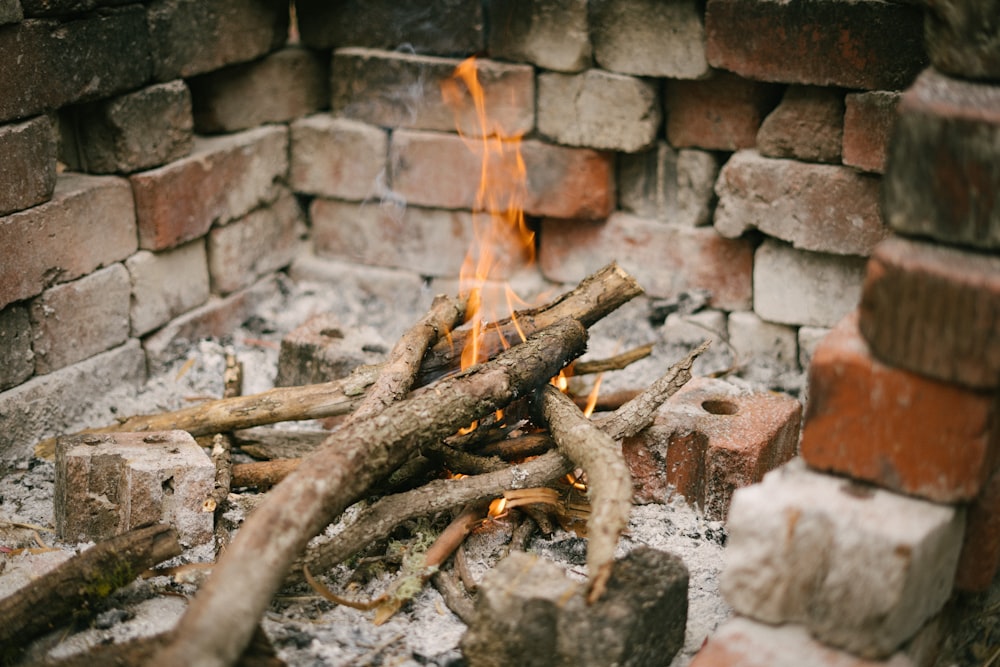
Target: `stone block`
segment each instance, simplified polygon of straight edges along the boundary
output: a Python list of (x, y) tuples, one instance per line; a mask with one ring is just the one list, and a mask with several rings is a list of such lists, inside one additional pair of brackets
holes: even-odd
[(727, 72), (715, 71), (710, 78), (699, 81), (670, 80), (665, 85), (666, 138), (672, 146), (731, 151), (755, 146), (757, 133), (763, 120), (781, 98), (781, 87), (770, 84), (744, 79)]
[(178, 80), (151, 86), (111, 99), (85, 105), (70, 111), (71, 117), (68, 123), (73, 129), (71, 137), (63, 138), (63, 158), (72, 169), (90, 173), (129, 173), (158, 166), (183, 157), (191, 151), (194, 139), (192, 128), (191, 101), (189, 90), (183, 81)]
[(483, 51), (484, 16), (481, 2), (476, 0), (344, 0), (332, 3), (325, 0), (300, 0), (295, 4), (302, 43), (312, 48), (323, 49), (351, 46), (432, 54), (470, 54)]
[(31, 326), (28, 310), (24, 305), (14, 304), (0, 311), (0, 349), (5, 350), (0, 360), (0, 391), (19, 384), (32, 376), (34, 372), (34, 356), (31, 344)]
[(922, 44), (923, 20), (921, 8), (908, 4), (866, 0), (846, 4), (837, 0), (811, 2), (776, 0), (709, 0), (706, 10), (707, 58), (713, 67), (729, 70), (749, 79), (871, 90), (905, 88), (928, 61)]
[(742, 311), (730, 313), (728, 320), (729, 342), (734, 349), (740, 376), (749, 380), (773, 386), (779, 386), (782, 377), (799, 373), (797, 332), (795, 327), (763, 321), (756, 313)]
[(340, 318), (333, 313), (321, 313), (310, 318), (282, 338), (275, 386), (292, 386), (322, 383), (345, 377), (358, 366), (382, 362), (392, 346), (370, 327), (344, 326)]
[(872, 660), (890, 656), (940, 610), (950, 595), (964, 528), (964, 510), (898, 495), (841, 478), (808, 471), (799, 459), (765, 476), (762, 483), (735, 492), (728, 519), (727, 563), (720, 579), (722, 594), (737, 613), (771, 624), (800, 623), (818, 640)]
[(925, 16), (925, 37), (927, 50), (934, 67), (938, 70), (960, 78), (995, 81), (1000, 79), (1000, 25), (995, 21), (1000, 12), (1000, 4), (995, 0), (937, 0), (927, 5)]
[[(359, 48), (341, 48), (334, 51), (331, 76), (331, 108), (335, 115), (381, 126), (443, 131), (452, 131), (458, 128), (466, 135), (478, 136), (483, 133), (465, 86), (453, 81), (454, 70), (462, 60)], [(524, 134), (534, 128), (535, 104), (534, 72), (530, 66), (481, 59), (476, 61), (477, 78), (483, 90), (485, 108), (494, 128), (507, 136)], [(447, 84), (462, 106), (458, 113), (444, 101), (442, 83)]]
[(30, 309), (36, 373), (41, 374), (48, 373), (122, 344), (129, 336), (130, 281), (127, 270), (121, 264), (117, 263), (76, 280), (52, 287), (31, 302)]
[(757, 134), (756, 145), (761, 154), (769, 157), (799, 159), (808, 162), (839, 163), (841, 158), (845, 108), (844, 93), (839, 89), (808, 86), (790, 86), (785, 92), (781, 102), (764, 120)]
[(387, 175), (388, 133), (383, 129), (357, 121), (336, 117), (326, 114), (318, 114), (294, 121), (291, 125), (290, 185), (295, 192), (355, 201), (385, 194)]
[(580, 74), (544, 73), (538, 75), (538, 100), (537, 121), (539, 134), (555, 142), (567, 145), (625, 152), (635, 152), (651, 146), (655, 140), (662, 118), (657, 88), (653, 82), (640, 78), (594, 69), (589, 69)]
[(471, 667), (498, 667), (515, 664), (541, 666), (579, 665), (584, 666), (626, 665), (635, 667), (667, 664), (682, 646), (687, 615), (688, 570), (678, 556), (640, 546), (615, 563), (605, 594), (593, 604), (585, 604), (585, 584), (570, 579), (558, 565), (537, 556), (515, 551), (487, 574), (480, 588), (475, 617), (462, 641), (462, 650)]
[(971, 246), (995, 251), (1000, 249), (1000, 151), (1000, 86), (952, 79), (929, 69), (903, 94), (898, 107), (899, 114), (886, 168), (884, 206), (887, 222), (895, 230), (905, 235), (926, 236), (951, 244)]
[(0, 459), (5, 461), (28, 460), (33, 456), (33, 446), (43, 438), (59, 435), (66, 430), (98, 425), (81, 422), (82, 417), (93, 410), (93, 397), (105, 394), (114, 389), (130, 388), (137, 391), (146, 380), (146, 358), (138, 340), (130, 338), (124, 345), (49, 374), (35, 377), (7, 391), (0, 394), (0, 422), (5, 426), (0, 431)]
[(620, 155), (618, 165), (618, 186), (619, 204), (623, 210), (640, 216), (687, 226), (700, 226), (710, 223), (714, 196), (714, 185), (719, 169), (717, 158), (711, 152), (686, 149), (676, 150), (665, 142), (659, 140), (655, 148), (640, 153)]
[(488, 51), (493, 58), (530, 63), (547, 70), (570, 73), (582, 71), (590, 65), (592, 52), (588, 20), (588, 4), (586, 0), (558, 0), (554, 2), (538, 3), (531, 0), (489, 0), (489, 20)]
[(209, 297), (209, 277), (205, 242), (199, 239), (169, 250), (158, 253), (142, 250), (127, 258), (125, 265), (129, 272), (132, 288), (130, 319), (132, 336), (142, 336), (165, 324), (171, 319), (206, 302)]
[(175, 528), (182, 544), (192, 546), (209, 542), (213, 535), (213, 513), (202, 508), (214, 487), (215, 468), (208, 456), (186, 431), (164, 431), (142, 433), (92, 434), (60, 437), (56, 445), (55, 519), (57, 534), (67, 542), (96, 541), (118, 535), (148, 523), (167, 523)]
[(233, 64), (256, 59), (280, 47), (287, 39), (289, 24), (288, 4), (282, 0), (214, 0), (207, 2), (200, 0), (153, 0), (147, 4), (148, 31), (153, 59), (154, 76), (159, 81), (187, 78)]
[(26, 209), (46, 201), (52, 196), (56, 181), (56, 141), (50, 118), (39, 116), (21, 123), (0, 126), (0, 152), (4, 157), (0, 164), (0, 216)]
[(996, 469), (976, 499), (968, 506), (965, 535), (955, 577), (955, 588), (961, 591), (980, 592), (988, 590), (996, 578), (997, 573), (1000, 568), (1000, 469)]
[(213, 291), (220, 294), (226, 294), (248, 286), (261, 277), (286, 266), (291, 262), (300, 245), (300, 240), (305, 234), (305, 225), (302, 211), (295, 197), (288, 191), (284, 191), (274, 203), (253, 211), (242, 218), (211, 230), (207, 239), (208, 265)]
[(623, 441), (623, 451), (633, 479), (636, 502), (667, 502), (675, 494), (682, 496), (691, 504), (700, 507), (709, 519), (725, 520), (735, 490), (761, 481), (765, 474), (792, 458), (796, 454), (802, 406), (795, 399), (778, 393), (748, 389), (720, 380), (698, 377), (690, 381), (661, 407), (653, 423), (638, 435)]
[(894, 91), (873, 91), (861, 93), (846, 94), (845, 104), (842, 156), (842, 163), (868, 172), (884, 173), (889, 144), (897, 118), (897, 107), (901, 94)]
[(810, 401), (801, 442), (801, 455), (811, 467), (863, 480), (891, 490), (944, 503), (968, 502), (978, 496), (1000, 457), (1000, 426), (996, 424), (1000, 403), (995, 396), (930, 379), (886, 365), (873, 358), (858, 329), (856, 312), (844, 319), (816, 349), (809, 375)]
[(4, 94), (0, 96), (0, 122), (28, 117), (75, 102), (101, 98), (137, 88), (147, 82), (152, 70), (148, 33), (146, 29), (146, 14), (142, 6), (135, 5), (62, 23), (48, 20), (27, 20), (0, 31), (0, 62), (4, 62)]
[(746, 150), (734, 154), (721, 170), (715, 189), (719, 198), (714, 221), (716, 231), (728, 238), (736, 238), (753, 228), (792, 244), (795, 248), (831, 254), (869, 256), (875, 245), (889, 234), (880, 212), (880, 179), (843, 166), (804, 163), (799, 161), (764, 157), (754, 151)]
[(703, 23), (703, 9), (693, 0), (599, 0), (591, 3), (590, 12), (591, 37), (596, 61), (603, 69), (632, 75), (678, 79), (697, 79), (707, 77), (710, 71), (705, 53), (705, 29)]
[(832, 327), (844, 316), (855, 308), (860, 298), (865, 269), (865, 258), (859, 257), (801, 251), (773, 239), (767, 239), (755, 252), (753, 266), (754, 311), (763, 319), (771, 322), (794, 325)]
[(7, 255), (0, 265), (0, 307), (41, 293), (46, 287), (78, 278), (104, 266), (123, 260), (136, 250), (136, 224), (131, 192), (126, 181), (120, 178), (64, 174), (58, 177), (52, 201), (0, 219), (0, 248), (18, 248), (17, 253)]
[(239, 131), (267, 123), (281, 123), (305, 116), (326, 107), (329, 99), (329, 82), (328, 63), (319, 54), (302, 48), (293, 47), (279, 50), (251, 63), (234, 65), (190, 79), (195, 130), (207, 134)]
[(1000, 331), (1000, 257), (921, 241), (893, 237), (878, 245), (869, 263), (860, 304), (860, 327), (875, 356), (886, 363), (930, 377), (979, 389), (994, 389), (1000, 386), (1000, 347), (997, 342)]
[(286, 127), (266, 126), (236, 134), (210, 138), (197, 138), (191, 155), (156, 169), (135, 174), (130, 177), (134, 193), (140, 247), (150, 250), (164, 250), (202, 236), (216, 223), (222, 223), (241, 217), (262, 204), (274, 201), (279, 191), (278, 181), (285, 179), (288, 171), (288, 132)]
[(750, 308), (751, 294), (752, 246), (745, 239), (724, 239), (710, 227), (693, 228), (640, 218), (626, 213), (616, 212), (603, 222), (547, 219), (542, 221), (538, 266), (550, 281), (575, 283), (615, 259), (640, 282), (649, 295), (657, 297), (675, 296), (685, 290), (704, 289), (711, 293), (710, 306), (727, 310)]

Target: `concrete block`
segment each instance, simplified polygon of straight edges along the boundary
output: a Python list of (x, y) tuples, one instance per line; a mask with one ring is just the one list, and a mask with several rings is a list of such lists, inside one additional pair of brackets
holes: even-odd
[(728, 519), (727, 562), (719, 583), (724, 596), (737, 613), (768, 623), (801, 623), (820, 641), (870, 659), (886, 658), (917, 633), (923, 624), (940, 610), (950, 595), (964, 528), (964, 510), (898, 495), (807, 470), (799, 459), (765, 476), (763, 483), (735, 492)]
[(897, 107), (901, 94), (895, 91), (872, 91), (863, 93), (850, 93), (846, 95), (844, 121), (842, 159), (843, 164), (869, 172), (884, 173), (890, 140), (897, 120)]
[(488, 38), (488, 51), (493, 57), (505, 60), (531, 63), (543, 69), (570, 73), (582, 71), (591, 64), (591, 43), (588, 22), (588, 4), (586, 0), (558, 0), (554, 2), (538, 3), (531, 0), (491, 0), (489, 4), (490, 27)]
[(735, 153), (722, 168), (716, 187), (719, 200), (715, 215), (715, 228), (725, 237), (736, 238), (753, 228), (790, 243), (796, 248), (830, 254), (868, 256), (876, 244), (890, 234), (880, 212), (880, 179), (843, 166), (802, 163), (798, 161), (763, 157), (753, 150)]
[(52, 196), (56, 181), (56, 142), (51, 120), (44, 115), (19, 123), (0, 126), (0, 153), (5, 157), (0, 163), (0, 215), (26, 209), (46, 201)]
[(382, 362), (392, 346), (370, 327), (345, 327), (336, 315), (329, 313), (321, 313), (311, 318), (282, 338), (275, 386), (292, 386), (327, 382), (345, 377), (358, 366)]
[(213, 534), (213, 513), (203, 509), (204, 502), (210, 496), (214, 486), (215, 468), (208, 456), (186, 431), (166, 431), (142, 433), (94, 434), (60, 437), (56, 447), (56, 478), (54, 496), (56, 529), (61, 539), (70, 542), (95, 541), (118, 535), (147, 523), (168, 523), (176, 529), (183, 545), (192, 546), (211, 541)]
[(0, 307), (41, 293), (46, 287), (78, 278), (104, 266), (123, 260), (136, 250), (136, 226), (132, 195), (127, 181), (120, 178), (64, 174), (58, 177), (52, 201), (0, 219), (0, 248), (18, 248), (19, 252), (6, 255), (0, 266)]
[(765, 321), (753, 312), (741, 311), (730, 313), (728, 320), (729, 341), (735, 350), (737, 364), (740, 368), (740, 376), (749, 380), (771, 385), (775, 384), (784, 375), (799, 373), (797, 331), (795, 327)]
[(387, 186), (388, 133), (383, 129), (357, 121), (336, 117), (326, 114), (318, 114), (294, 121), (290, 126), (291, 134), (290, 185), (294, 192), (357, 201), (385, 195)]
[(756, 145), (761, 154), (770, 157), (798, 159), (808, 162), (840, 164), (844, 122), (845, 104), (843, 91), (837, 89), (808, 86), (790, 86), (786, 91), (781, 102), (764, 120), (758, 132)]
[(869, 264), (860, 304), (860, 328), (876, 357), (889, 364), (937, 379), (979, 389), (994, 389), (1000, 386), (1000, 347), (997, 342), (1000, 331), (1000, 257), (926, 242), (894, 237), (879, 244)]
[(651, 146), (655, 140), (662, 118), (656, 86), (648, 80), (590, 68), (579, 74), (543, 73), (538, 75), (538, 130), (541, 135), (561, 144), (625, 152), (635, 152)]
[(205, 234), (214, 223), (222, 223), (241, 217), (262, 204), (272, 202), (279, 193), (278, 181), (286, 179), (288, 168), (288, 128), (277, 126), (266, 126), (235, 134), (209, 138), (197, 138), (191, 155), (159, 168), (134, 174), (130, 178), (134, 192), (140, 247), (149, 250), (162, 250), (174, 247)]
[(701, 226), (710, 222), (714, 197), (714, 185), (719, 169), (717, 158), (711, 152), (686, 149), (676, 150), (661, 140), (654, 148), (640, 153), (620, 155), (618, 163), (618, 185), (619, 203), (622, 209), (642, 217), (651, 218), (686, 226)]
[(34, 355), (31, 344), (31, 324), (27, 307), (20, 304), (14, 304), (0, 311), (0, 348), (5, 352), (0, 358), (0, 391), (17, 385), (31, 377), (34, 372)]
[(697, 377), (690, 381), (661, 407), (652, 425), (636, 436), (623, 441), (623, 452), (632, 474), (636, 502), (668, 502), (675, 493), (701, 509), (712, 520), (725, 520), (735, 490), (761, 481), (765, 474), (795, 456), (801, 417), (801, 405), (790, 397), (772, 392), (752, 390), (716, 379)]
[(142, 336), (164, 324), (174, 317), (205, 303), (209, 297), (209, 277), (205, 244), (202, 238), (157, 254), (144, 250), (136, 253), (126, 260), (125, 265), (129, 272), (132, 286), (132, 297), (130, 313), (131, 331), (133, 336)]
[(667, 3), (661, 0), (600, 0), (590, 4), (591, 38), (597, 63), (604, 69), (625, 74), (653, 77), (668, 77), (674, 79), (698, 79), (708, 76), (709, 68), (705, 53), (705, 33), (702, 8), (693, 0), (675, 0)]
[(1000, 77), (1000, 28), (995, 20), (1000, 8), (996, 0), (973, 0), (969, 1), (941, 0), (929, 5), (925, 17), (925, 35), (927, 51), (936, 70), (961, 78), (997, 81)]
[(845, 315), (855, 308), (860, 297), (865, 268), (865, 259), (861, 257), (799, 251), (774, 239), (767, 239), (757, 249), (754, 256), (753, 276), (754, 310), (763, 320), (782, 324), (832, 327)]

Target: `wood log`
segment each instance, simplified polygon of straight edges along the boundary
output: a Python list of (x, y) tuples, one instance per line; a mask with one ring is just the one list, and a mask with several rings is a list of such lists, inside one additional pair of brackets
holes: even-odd
[(249, 641), (253, 630), (294, 560), (310, 540), (349, 505), (364, 497), (367, 490), (414, 454), (422, 443), (435, 441), (531, 391), (583, 352), (587, 337), (585, 328), (576, 320), (563, 320), (499, 355), (496, 359), (435, 385), (425, 393), (393, 405), (372, 418), (360, 420), (342, 428), (279, 485), (249, 517), (177, 625), (177, 638), (150, 663), (155, 667), (198, 665), (203, 667), (232, 665)]

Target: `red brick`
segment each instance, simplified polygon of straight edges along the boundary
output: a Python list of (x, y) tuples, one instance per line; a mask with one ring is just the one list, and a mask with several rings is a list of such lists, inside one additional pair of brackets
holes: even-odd
[(842, 166), (804, 163), (792, 160), (762, 157), (754, 151), (747, 150), (735, 153), (721, 170), (715, 189), (719, 198), (714, 224), (719, 233), (729, 238), (736, 238), (753, 228), (790, 243), (798, 249), (834, 254), (868, 256), (878, 242), (890, 234), (880, 215), (880, 179)]
[(327, 61), (314, 52), (300, 48), (285, 48), (252, 63), (235, 65), (190, 79), (195, 129), (201, 133), (217, 133), (238, 131), (266, 123), (283, 122), (307, 115), (327, 106), (329, 100)]
[(848, 3), (837, 0), (796, 1), (774, 0), (708, 0), (706, 12), (707, 51), (711, 66), (729, 70), (749, 79), (861, 89), (898, 89), (907, 86), (927, 62), (923, 47), (923, 16), (920, 8), (906, 4), (866, 0)]
[(924, 242), (893, 237), (881, 243), (875, 250), (869, 263), (860, 303), (860, 328), (876, 357), (889, 364), (937, 379), (979, 389), (994, 389), (1000, 386), (1000, 280), (1000, 256), (986, 255)]
[(966, 501), (976, 498), (1000, 457), (1000, 401), (990, 393), (976, 392), (891, 367), (873, 358), (857, 326), (856, 312), (844, 319), (816, 348), (809, 371), (809, 408), (806, 416), (801, 446), (802, 455), (809, 466), (863, 480), (891, 490), (946, 503)]
[(1000, 86), (952, 79), (928, 69), (903, 95), (898, 106), (899, 116), (890, 150), (885, 180), (885, 210), (887, 221), (893, 229), (907, 235), (928, 236), (948, 243), (994, 250), (1000, 249), (1000, 143)]
[(667, 81), (665, 97), (667, 138), (673, 147), (691, 147), (730, 151), (754, 146), (759, 128), (764, 118), (780, 99), (780, 87), (741, 78), (730, 73), (717, 71), (709, 79), (701, 81)]
[(145, 12), (140, 5), (114, 10), (110, 13), (62, 23), (52, 21), (28, 20), (0, 31), (0, 60), (4, 65), (4, 91), (0, 98), (0, 122), (29, 116), (74, 102), (104, 97), (135, 88), (146, 82), (152, 74)]
[(756, 142), (761, 154), (772, 157), (798, 159), (810, 162), (840, 163), (844, 118), (844, 95), (842, 91), (835, 89), (805, 86), (789, 86), (781, 102), (764, 120), (758, 132)]
[(520, 62), (528, 62), (547, 70), (563, 72), (580, 72), (591, 64), (591, 44), (588, 23), (588, 0), (570, 0), (557, 3), (540, 4), (531, 0), (492, 0), (489, 6), (490, 16), (488, 42), (488, 51), (494, 58)]
[[(491, 156), (490, 175), (497, 194), (502, 196), (501, 207), (520, 206), (528, 215), (591, 219), (608, 217), (614, 205), (614, 164), (611, 155), (587, 149), (577, 149), (553, 145), (528, 139), (519, 146), (525, 169), (525, 183), (519, 187), (518, 174), (507, 171), (515, 169), (518, 146), (509, 142), (502, 144), (493, 141), (488, 149)], [(483, 209), (484, 203), (477, 202), (482, 170), (482, 142), (466, 142), (458, 135), (400, 130), (393, 134), (390, 155), (393, 191), (411, 204), (445, 208)]]
[[(458, 126), (464, 134), (478, 135), (482, 133), (474, 108), (463, 84), (456, 83), (462, 102), (462, 109), (457, 115), (443, 99), (442, 84), (451, 81), (459, 59), (423, 56), (361, 48), (344, 48), (335, 50), (332, 63), (331, 108), (336, 115), (387, 127), (404, 127), (427, 130), (452, 131)], [(492, 122), (491, 132), (498, 129), (505, 135), (523, 134), (534, 128), (534, 71), (530, 66), (479, 59), (476, 64), (478, 80), (483, 89), (486, 111)]]
[(286, 41), (289, 22), (288, 3), (281, 0), (214, 0), (207, 2), (200, 0), (155, 0), (148, 5), (148, 29), (153, 57), (155, 79), (162, 81), (193, 76), (233, 64), (255, 59), (277, 48)]
[(53, 193), (56, 179), (56, 141), (51, 121), (46, 117), (37, 117), (23, 123), (0, 126), (0, 155), (4, 156), (0, 163), (0, 215), (28, 208), (47, 201)]
[(872, 91), (863, 93), (851, 93), (846, 96), (846, 107), (844, 119), (842, 160), (844, 164), (869, 172), (884, 173), (885, 164), (890, 140), (897, 117), (897, 107), (901, 94), (893, 91)]
[(990, 588), (1000, 567), (1000, 469), (997, 469), (986, 483), (979, 496), (968, 506), (966, 518), (966, 529), (955, 577), (955, 587), (962, 591), (982, 592)]
[(650, 295), (668, 297), (690, 289), (707, 289), (712, 293), (711, 306), (727, 310), (749, 310), (751, 294), (752, 246), (744, 239), (725, 239), (711, 228), (691, 228), (640, 218), (616, 211), (604, 222), (547, 219), (542, 222), (539, 260), (542, 271), (548, 279), (560, 282), (576, 282), (615, 259), (638, 280)]
[(64, 174), (58, 178), (52, 200), (47, 203), (0, 219), (0, 248), (17, 250), (6, 253), (0, 265), (0, 306), (39, 294), (48, 286), (78, 278), (98, 268), (124, 259), (136, 250), (136, 227), (131, 193), (125, 179)]
[(140, 244), (143, 249), (158, 250), (170, 248), (205, 234), (215, 222), (222, 223), (244, 215), (261, 204), (275, 200), (278, 192), (276, 182), (287, 175), (287, 128), (267, 126), (237, 134), (208, 139), (198, 138), (192, 155), (156, 169), (135, 174), (130, 177), (134, 192)]
[(996, 19), (999, 8), (994, 0), (967, 1), (963, 0), (937, 0), (927, 5), (925, 19), (925, 40), (932, 64), (938, 70), (961, 78), (1000, 81), (1000, 43)]
[(623, 452), (632, 474), (636, 500), (640, 502), (667, 502), (674, 492), (703, 509), (708, 518), (725, 519), (734, 489), (761, 481), (764, 474), (790, 459), (796, 452), (802, 406), (795, 399), (772, 392), (742, 390), (726, 382), (699, 377), (692, 380), (664, 404), (652, 425), (636, 436), (623, 441)]

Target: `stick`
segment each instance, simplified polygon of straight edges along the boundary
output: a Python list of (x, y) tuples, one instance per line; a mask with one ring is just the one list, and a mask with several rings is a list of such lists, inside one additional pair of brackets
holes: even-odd
[(587, 330), (576, 320), (564, 320), (490, 361), (434, 386), (425, 393), (393, 405), (377, 416), (344, 426), (279, 485), (248, 518), (178, 624), (177, 639), (151, 663), (155, 667), (196, 664), (204, 667), (232, 665), (248, 642), (253, 629), (284, 578), (295, 557), (305, 548), (307, 542), (350, 504), (362, 498), (368, 489), (416, 452), (421, 443), (435, 441), (501, 407), (558, 372), (569, 361), (583, 352)]
[(608, 358), (589, 361), (576, 361), (572, 366), (573, 376), (592, 374), (624, 369), (635, 362), (650, 356), (655, 346), (651, 343), (631, 349), (625, 352)]

